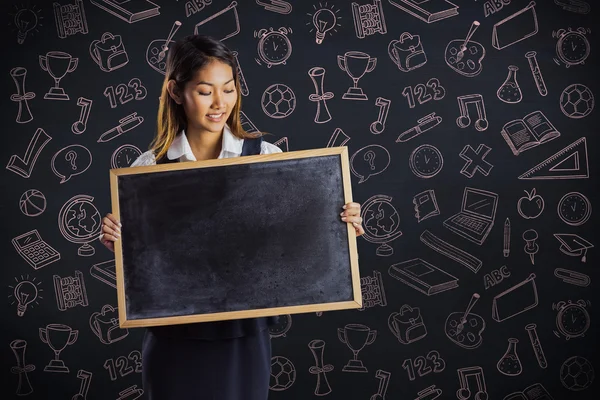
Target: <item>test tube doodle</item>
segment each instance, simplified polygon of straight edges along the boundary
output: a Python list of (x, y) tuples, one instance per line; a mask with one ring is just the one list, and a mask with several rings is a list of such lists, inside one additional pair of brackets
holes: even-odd
[(245, 79), (239, 62), (238, 53), (237, 51), (232, 51), (236, 61), (236, 68), (239, 78), (240, 82), (240, 86), (242, 95), (247, 96), (249, 95), (249, 89), (247, 83)]
[(537, 361), (541, 368), (547, 368), (548, 364), (539, 339), (536, 328), (536, 324), (532, 323), (525, 326), (536, 357)]
[(525, 55), (528, 61), (530, 69), (533, 75), (536, 86), (540, 95), (545, 96), (548, 94), (547, 88), (540, 70), (535, 51), (528, 51)]

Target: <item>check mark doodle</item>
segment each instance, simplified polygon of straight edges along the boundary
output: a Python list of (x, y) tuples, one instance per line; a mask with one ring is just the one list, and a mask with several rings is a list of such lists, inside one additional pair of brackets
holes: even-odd
[(11, 156), (6, 168), (11, 171), (25, 178), (29, 178), (38, 157), (42, 150), (52, 138), (41, 128), (38, 128), (29, 143), (27, 149), (23, 158), (15, 154)]

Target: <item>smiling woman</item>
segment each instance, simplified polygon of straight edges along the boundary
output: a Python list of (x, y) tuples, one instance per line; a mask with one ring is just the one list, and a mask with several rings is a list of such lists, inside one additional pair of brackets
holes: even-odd
[[(264, 133), (251, 134), (243, 130), (240, 119), (241, 90), (234, 54), (218, 40), (204, 36), (189, 36), (176, 42), (169, 50), (158, 115), (157, 133), (148, 151), (142, 154), (130, 167), (135, 167), (167, 163), (238, 157), (248, 155), (282, 153), (280, 148), (263, 140)], [(271, 364), (271, 340), (268, 328), (278, 323), (276, 316), (147, 327), (142, 346), (142, 383), (149, 400), (189, 399), (191, 393), (202, 393), (203, 399), (235, 400), (264, 400), (268, 399)], [(120, 239), (121, 224), (114, 214), (109, 213), (104, 217), (100, 241), (113, 252), (114, 242)], [(343, 223), (352, 224), (357, 236), (364, 234), (359, 203), (350, 202), (342, 206), (339, 218)], [(160, 245), (140, 237), (144, 247)], [(153, 196), (156, 194), (137, 191), (136, 196)], [(150, 190), (168, 190), (162, 184)], [(143, 262), (141, 268), (146, 270), (150, 267)], [(178, 291), (173, 296), (182, 297)], [(249, 238), (254, 233), (248, 231)]]
[(217, 60), (213, 60), (207, 65), (196, 72), (192, 80), (183, 85), (178, 85), (173, 79), (168, 82), (167, 90), (177, 104), (182, 106), (186, 115), (190, 116), (187, 121), (186, 135), (191, 148), (197, 160), (213, 159), (217, 157), (221, 150), (221, 134), (225, 124), (237, 102), (237, 92), (232, 68), (227, 64)]
[[(258, 136), (244, 131), (240, 120), (241, 100), (241, 90), (235, 55), (223, 43), (206, 36), (192, 35), (181, 40), (171, 47), (167, 56), (167, 63), (158, 112), (157, 134), (150, 146), (157, 161), (167, 156), (167, 151), (179, 133), (184, 133), (195, 158), (193, 161), (218, 158), (222, 149), (223, 133), (226, 127), (236, 139), (252, 139)], [(262, 146), (268, 149), (267, 153), (278, 152), (280, 148), (266, 143)], [(259, 136), (267, 134), (262, 132)]]

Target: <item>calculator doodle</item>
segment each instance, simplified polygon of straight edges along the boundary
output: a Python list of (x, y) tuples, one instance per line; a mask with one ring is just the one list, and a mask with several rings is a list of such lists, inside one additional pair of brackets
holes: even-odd
[(60, 255), (57, 251), (44, 241), (41, 238), (36, 228), (33, 230), (12, 239), (12, 243), (17, 251), (21, 256), (26, 261), (36, 270), (60, 259)]

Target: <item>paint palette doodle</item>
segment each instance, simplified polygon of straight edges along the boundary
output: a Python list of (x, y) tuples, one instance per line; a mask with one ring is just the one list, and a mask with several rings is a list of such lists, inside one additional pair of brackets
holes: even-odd
[(146, 59), (149, 65), (155, 70), (160, 73), (164, 75), (166, 67), (166, 55), (168, 51), (168, 46), (174, 43), (172, 38), (180, 27), (182, 22), (178, 21), (175, 21), (168, 36), (166, 40), (159, 39), (152, 41), (149, 45), (147, 49), (146, 55)]
[(477, 314), (469, 313), (481, 295), (474, 293), (465, 312), (455, 312), (450, 314), (447, 319), (445, 325), (445, 331), (448, 338), (455, 343), (460, 346), (467, 349), (473, 349), (478, 347), (483, 342), (482, 333), (485, 328), (485, 320)]
[(444, 57), (448, 66), (460, 74), (469, 77), (477, 76), (482, 70), (482, 61), (485, 56), (485, 48), (478, 42), (469, 40), (479, 25), (479, 21), (474, 21), (472, 24), (466, 39), (456, 39), (449, 42), (446, 48)]

